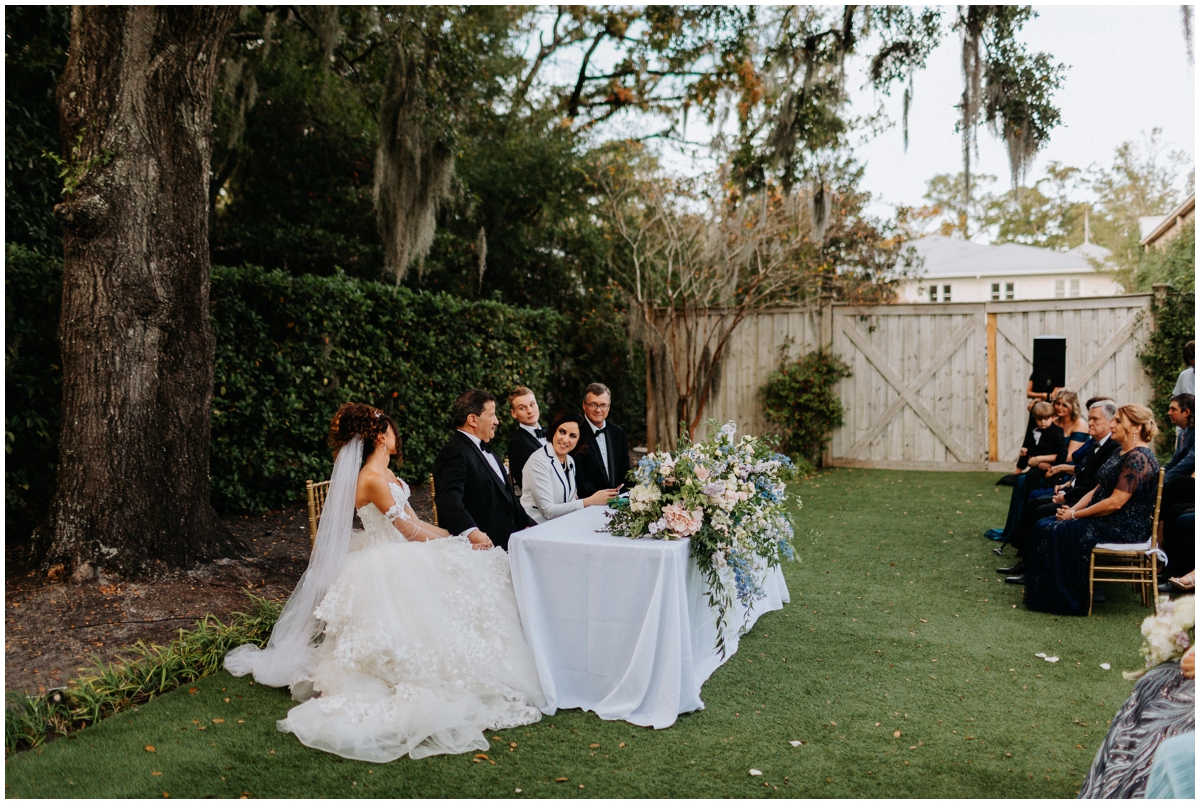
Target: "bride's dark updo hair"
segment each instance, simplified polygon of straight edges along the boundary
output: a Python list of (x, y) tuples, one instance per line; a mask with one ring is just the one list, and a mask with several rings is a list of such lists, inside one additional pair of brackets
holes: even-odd
[(397, 447), (397, 462), (403, 463), (402, 443), (397, 427), (394, 422), (387, 414), (375, 407), (361, 403), (345, 403), (335, 414), (332, 420), (328, 440), (330, 446), (336, 454), (356, 436), (362, 438), (364, 462), (375, 450), (378, 438), (386, 433), (389, 426), (396, 435)]

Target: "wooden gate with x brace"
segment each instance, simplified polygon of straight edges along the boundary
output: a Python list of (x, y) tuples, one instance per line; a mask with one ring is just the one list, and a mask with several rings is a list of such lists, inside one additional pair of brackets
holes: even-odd
[(850, 365), (853, 375), (839, 383), (838, 391), (845, 411), (845, 424), (835, 431), (826, 458), (829, 465), (873, 468), (995, 470), (1010, 468), (1019, 450), (1027, 418), (1025, 391), (1032, 365), (1032, 344), (1034, 335), (1064, 335), (1067, 339), (1067, 381), (1083, 401), (1094, 395), (1110, 396), (1120, 402), (1147, 403), (1151, 388), (1136, 355), (1151, 330), (1148, 295), (976, 304), (908, 304), (861, 308), (836, 304), (832, 309), (831, 348)]

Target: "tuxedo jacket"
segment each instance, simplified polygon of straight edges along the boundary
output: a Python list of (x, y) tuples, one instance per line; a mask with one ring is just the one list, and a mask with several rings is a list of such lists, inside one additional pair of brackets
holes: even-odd
[(531, 454), (544, 446), (539, 440), (522, 427), (518, 426), (516, 431), (509, 441), (507, 454), (512, 478), (518, 487), (524, 489), (523, 469)]
[(475, 526), (486, 533), (495, 546), (507, 549), (510, 533), (535, 524), (519, 503), (502, 462), (497, 458), (503, 479), (493, 470), (482, 452), (468, 436), (457, 430), (437, 456), (433, 470), (439, 525), (453, 534), (460, 534)]
[(1120, 448), (1120, 443), (1110, 436), (1103, 446), (1094, 446), (1088, 454), (1082, 458), (1082, 466), (1077, 462), (1074, 485), (1065, 491), (1064, 498), (1067, 505), (1073, 505), (1077, 502), (1097, 485), (1097, 475), (1100, 469)]
[(607, 473), (590, 424), (585, 420), (582, 426), (581, 438), (572, 453), (577, 469), (577, 491), (580, 499), (584, 499), (601, 489), (617, 487), (626, 482), (626, 476), (630, 469), (627, 440), (623, 430), (618, 426), (610, 422), (606, 422), (605, 439), (607, 443), (608, 465)]

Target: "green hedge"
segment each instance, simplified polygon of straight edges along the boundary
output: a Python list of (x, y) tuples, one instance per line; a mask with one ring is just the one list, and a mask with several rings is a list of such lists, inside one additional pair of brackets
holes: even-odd
[[(642, 379), (610, 320), (598, 324), (598, 311), (581, 311), (578, 322), (552, 310), (516, 309), (494, 301), (474, 301), (347, 278), (288, 275), (245, 267), (214, 269), (211, 287), (212, 316), (216, 340), (211, 466), (213, 503), (221, 511), (251, 511), (278, 507), (301, 498), (305, 478), (326, 478), (332, 465), (325, 439), (329, 418), (342, 402), (353, 400), (379, 405), (395, 418), (405, 442), (406, 464), (399, 473), (413, 480), (424, 479), (450, 431), (449, 410), (454, 397), (470, 386), (482, 387), (499, 396), (518, 383), (541, 391), (546, 414), (560, 399), (571, 405), (586, 378), (614, 383), (613, 364), (625, 371), (616, 380), (628, 383)], [(61, 387), (57, 334), (62, 262), (10, 244), (6, 249), (6, 523), (23, 534), (43, 515), (54, 486)], [(614, 406), (638, 414), (642, 398), (629, 394)], [(499, 444), (505, 444), (514, 421), (502, 410)]]
[[(406, 464), (400, 473), (414, 479), (424, 479), (451, 430), (449, 412), (453, 400), (468, 387), (481, 387), (499, 396), (518, 383), (541, 389), (551, 385), (556, 347), (564, 338), (568, 320), (551, 310), (514, 309), (497, 302), (469, 301), (442, 294), (423, 293), (342, 277), (293, 276), (249, 267), (214, 269), (211, 300), (216, 341), (211, 465), (213, 502), (221, 510), (254, 510), (294, 501), (306, 478), (326, 478), (331, 468), (329, 450), (324, 446), (329, 419), (345, 401), (364, 401), (381, 407), (395, 419), (403, 437)], [(510, 426), (511, 418), (502, 415), (502, 425)]]

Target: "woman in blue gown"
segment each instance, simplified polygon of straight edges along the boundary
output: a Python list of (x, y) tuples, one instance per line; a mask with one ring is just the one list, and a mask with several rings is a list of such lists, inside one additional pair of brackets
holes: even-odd
[(1097, 476), (1097, 486), (1074, 506), (1059, 508), (1055, 517), (1039, 520), (1034, 527), (1031, 556), (1026, 573), (1025, 603), (1029, 609), (1048, 613), (1084, 616), (1089, 611), (1088, 568), (1091, 550), (1097, 543), (1137, 543), (1149, 540), (1159, 465), (1149, 445), (1157, 431), (1151, 411), (1140, 404), (1121, 406), (1112, 422), (1112, 437), (1121, 444), (1120, 459), (1106, 463)]

